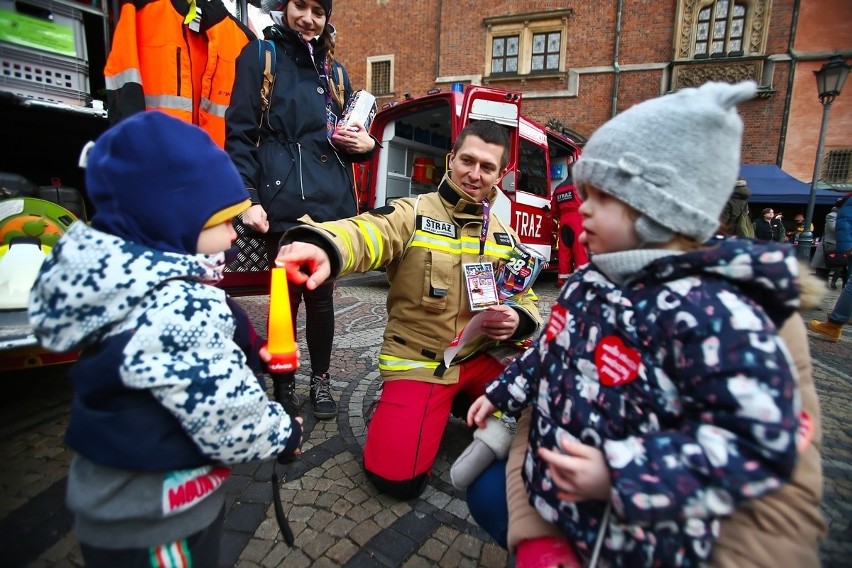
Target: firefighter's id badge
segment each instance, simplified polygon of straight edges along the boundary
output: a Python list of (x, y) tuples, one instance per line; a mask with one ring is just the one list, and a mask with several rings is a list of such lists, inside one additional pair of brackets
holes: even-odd
[(491, 263), (466, 263), (461, 266), (463, 266), (463, 274), (472, 310), (485, 310), (488, 306), (500, 304), (497, 294), (496, 280)]

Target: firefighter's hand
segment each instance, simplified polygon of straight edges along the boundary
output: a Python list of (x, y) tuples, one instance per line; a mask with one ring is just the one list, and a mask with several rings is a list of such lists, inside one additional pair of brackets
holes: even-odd
[(348, 128), (336, 130), (332, 137), (332, 141), (336, 147), (350, 154), (362, 154), (371, 151), (375, 145), (375, 141), (361, 123), (354, 122), (347, 127)]
[(327, 253), (319, 247), (313, 244), (296, 241), (281, 247), (275, 260), (275, 266), (285, 267), (289, 281), (299, 284), (305, 284), (308, 290), (313, 290), (327, 280), (331, 272), (331, 264)]
[(258, 205), (253, 205), (241, 214), (243, 224), (246, 226), (259, 233), (267, 233), (269, 229), (269, 224), (266, 212), (261, 205), (257, 204)]
[(514, 334), (518, 327), (520, 322), (520, 318), (517, 312), (511, 306), (500, 304), (489, 306), (482, 324), (482, 329), (485, 334), (492, 339), (500, 341), (510, 339)]

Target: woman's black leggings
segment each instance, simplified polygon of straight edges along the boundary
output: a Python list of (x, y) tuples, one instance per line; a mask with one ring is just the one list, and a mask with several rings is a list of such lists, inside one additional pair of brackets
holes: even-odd
[[(311, 374), (318, 375), (327, 372), (329, 368), (335, 324), (335, 320), (333, 300), (334, 282), (330, 279), (312, 291), (306, 289), (304, 285), (297, 285), (288, 281), (288, 287), (293, 321), (294, 333), (298, 330), (296, 324), (300, 303), (304, 300), (306, 315), (305, 337), (308, 348), (311, 364)], [(272, 265), (277, 254), (281, 233), (272, 233), (264, 235), (267, 257)]]

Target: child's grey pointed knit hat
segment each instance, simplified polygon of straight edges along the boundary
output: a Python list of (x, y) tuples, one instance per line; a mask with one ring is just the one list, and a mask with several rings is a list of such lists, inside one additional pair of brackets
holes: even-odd
[(574, 179), (578, 186), (592, 185), (626, 203), (642, 214), (636, 223), (637, 234), (644, 243), (665, 242), (678, 233), (704, 242), (714, 235), (718, 227), (720, 214), (733, 189), (739, 174), (743, 124), (735, 109), (735, 104), (753, 98), (756, 92), (756, 83), (750, 81), (737, 84), (707, 83), (698, 88), (690, 88), (640, 103), (609, 120), (592, 135), (573, 169)]

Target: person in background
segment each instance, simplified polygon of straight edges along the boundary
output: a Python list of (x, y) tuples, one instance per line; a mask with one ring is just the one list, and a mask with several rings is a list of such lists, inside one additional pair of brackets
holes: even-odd
[[(833, 342), (838, 342), (842, 339), (843, 328), (849, 321), (852, 316), (852, 279), (848, 279), (843, 282), (843, 289), (826, 321), (811, 320), (809, 324), (810, 329), (820, 334), (823, 338)], [(847, 276), (852, 267), (852, 199), (847, 195), (846, 201), (838, 211), (835, 224), (836, 244), (836, 251), (845, 257)]]
[[(794, 217), (794, 225), (792, 229), (786, 233), (786, 241), (798, 245), (799, 236), (804, 230), (805, 219), (803, 213), (797, 213)], [(811, 222), (810, 230), (811, 234), (813, 231), (813, 225)]]
[(755, 238), (762, 241), (779, 242), (783, 242), (784, 238), (784, 230), (781, 213), (775, 214), (773, 208), (764, 208), (761, 213), (761, 218), (755, 220), (754, 228), (755, 232)]
[(736, 182), (743, 126), (734, 105), (754, 97), (756, 84), (709, 83), (635, 105), (607, 122), (591, 136), (574, 168), (574, 181), (583, 194), (583, 238), (593, 255), (590, 264), (574, 273), (566, 283), (535, 346), (516, 359), (471, 407), (467, 423), (481, 426), (496, 409), (513, 414), (531, 405), (530, 434), (522, 475), (532, 503), (543, 518), (557, 525), (568, 540), (563, 565), (601, 564), (620, 566), (700, 566), (710, 558), (720, 518), (744, 503), (781, 487), (790, 478), (797, 458), (794, 437), (798, 423), (795, 371), (777, 328), (799, 304), (798, 276), (792, 248), (744, 239), (729, 239), (704, 245), (717, 231), (720, 213)]
[[(722, 210), (721, 221), (726, 230), (728, 235), (735, 235), (741, 238), (755, 238), (752, 222), (748, 219), (748, 227), (741, 223), (743, 214), (747, 220), (749, 214), (748, 199), (750, 198), (751, 192), (747, 184), (746, 180), (739, 178), (736, 183), (732, 194)], [(750, 232), (747, 228), (751, 228)]]
[[(388, 320), (378, 362), (383, 384), (374, 414), (368, 424), (363, 459), (366, 476), (379, 491), (400, 499), (416, 498), (426, 487), (455, 396), (463, 393), (473, 398), (482, 394), (484, 386), (520, 351), (518, 344), (539, 332), (541, 319), (531, 290), (479, 312), (471, 308), (465, 270), (472, 264), (495, 269), (507, 261), (520, 240), (510, 226), (490, 211), (498, 195), (497, 185), (505, 173), (511, 144), (506, 129), (495, 122), (484, 120), (472, 122), (459, 133), (449, 157), (448, 170), (436, 191), (413, 198), (397, 199), (387, 205), (349, 219), (333, 222), (315, 223), (306, 218), (306, 224), (286, 232), (276, 262), (287, 267), (290, 278), (312, 290), (328, 279), (386, 266), (390, 284), (387, 301)], [(481, 332), (465, 343), (447, 364), (444, 353), (478, 313), (482, 313)]]
[[(820, 245), (816, 248), (810, 264), (817, 275), (828, 280), (830, 288), (835, 289), (837, 280), (841, 271), (838, 267), (828, 267), (827, 256), (831, 256), (836, 250), (836, 245), (835, 224), (838, 211), (845, 201), (846, 198), (840, 198), (833, 205), (830, 211), (825, 218), (823, 234)], [(833, 279), (829, 276), (833, 274)]]
[(554, 191), (552, 199), (552, 208), (559, 225), (558, 272), (556, 286), (561, 287), (569, 275), (578, 267), (588, 262), (588, 256), (584, 245), (580, 243), (579, 236), (582, 231), (582, 219), (578, 211), (582, 201), (575, 187), (569, 165), (568, 175), (564, 181), (560, 183)]
[[(331, 52), (333, 43), (328, 23), (332, 10), (332, 0), (286, 0), (280, 10), (269, 13), (275, 23), (264, 31), (265, 37), (275, 45), (275, 77), (267, 110), (263, 113), (260, 96), (264, 67), (263, 46), (258, 39), (246, 46), (238, 58), (231, 104), (226, 112), (226, 147), (251, 195), (251, 207), (241, 215), (243, 224), (262, 235), (270, 265), (274, 259), (282, 233), (296, 225), (299, 217), (309, 213), (316, 221), (327, 221), (351, 216), (357, 213), (351, 163), (368, 160), (377, 144), (361, 123), (343, 131), (334, 128), (351, 94), (348, 82), (340, 89), (332, 72)], [(303, 299), (306, 312), (305, 335), (311, 362), (310, 399), (314, 414), (319, 420), (337, 417), (338, 406), (332, 395), (329, 370), (334, 332), (333, 283), (313, 289), (292, 283), (289, 288), (294, 327)], [(274, 397), (293, 415), (300, 414), (302, 402), (295, 389), (295, 373), (272, 374)]]
[(74, 223), (48, 255), (31, 294), (29, 319), (42, 347), (57, 351), (81, 350), (69, 374), (75, 390), (65, 442), (74, 452), (67, 479), (67, 506), (75, 516), (75, 530), (87, 567), (145, 566), (179, 556), (189, 566), (217, 567), (225, 501), (222, 485), (230, 473), (229, 465), (299, 453), (302, 419), (292, 420), (280, 405), (269, 400), (258, 377), (268, 356), (244, 311), (215, 285), (223, 277), (224, 253), (237, 238), (231, 220), (250, 205), (248, 192), (229, 158), (203, 130), (154, 110), (130, 116), (102, 134), (87, 156), (86, 187), (96, 210), (91, 223)]

